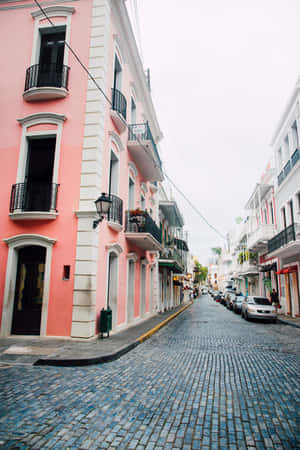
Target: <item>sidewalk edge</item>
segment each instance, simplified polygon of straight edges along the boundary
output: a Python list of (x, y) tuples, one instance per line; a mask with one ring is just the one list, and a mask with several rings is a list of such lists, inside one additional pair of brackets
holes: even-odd
[(277, 317), (277, 321), (278, 321), (286, 325), (288, 325), (298, 328), (300, 328), (300, 325), (295, 323), (293, 323), (289, 321), (287, 321), (283, 319)]
[(137, 342), (138, 340), (140, 344), (149, 338), (160, 329), (166, 325), (172, 320), (176, 317), (186, 309), (194, 303), (192, 302), (190, 302), (178, 311), (172, 315), (170, 316), (162, 322), (138, 338), (137, 337)]
[(138, 338), (133, 342), (123, 347), (114, 353), (109, 354), (105, 355), (88, 358), (59, 359), (57, 358), (41, 358), (34, 362), (32, 366), (46, 366), (69, 367), (75, 367), (106, 363), (114, 361), (133, 349), (137, 346), (145, 341), (153, 335), (153, 334), (166, 325), (175, 318), (186, 309), (194, 303), (190, 301), (188, 304), (172, 315)]
[(41, 358), (34, 362), (33, 366), (47, 366), (70, 367), (74, 367), (91, 365), (95, 364), (106, 363), (111, 362), (119, 358), (140, 344), (140, 342), (136, 341), (131, 343), (117, 351), (117, 352), (105, 355), (88, 358), (61, 359)]

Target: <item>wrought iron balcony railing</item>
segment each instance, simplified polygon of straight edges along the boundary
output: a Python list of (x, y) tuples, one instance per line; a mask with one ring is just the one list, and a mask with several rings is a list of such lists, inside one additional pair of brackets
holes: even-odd
[(127, 108), (127, 102), (125, 96), (118, 90), (114, 88), (112, 88), (112, 109), (118, 112), (124, 119), (126, 122)]
[(294, 151), (294, 152), (291, 157), (292, 167), (294, 167), (298, 161), (299, 159), (300, 161), (300, 152), (298, 148)]
[(159, 162), (159, 163), (161, 167), (161, 162), (157, 147), (150, 129), (148, 122), (140, 124), (133, 124), (129, 125), (128, 130), (128, 140), (131, 141), (151, 141), (152, 144), (154, 149), (155, 154)]
[(126, 212), (126, 219), (125, 232), (134, 233), (148, 233), (152, 235), (160, 244), (161, 242), (161, 233), (155, 222), (147, 212), (142, 210), (130, 210)]
[(160, 259), (171, 260), (173, 260), (177, 262), (180, 266), (184, 267), (185, 263), (185, 259), (182, 251), (177, 249), (176, 247), (172, 245), (168, 245), (163, 248), (160, 252)]
[(282, 170), (281, 171), (277, 178), (278, 178), (278, 186), (280, 186), (287, 176), (288, 176), (292, 169), (297, 163), (300, 158), (300, 152), (298, 148), (297, 148), (292, 155), (290, 160), (288, 160), (286, 164)]
[(109, 197), (112, 203), (111, 203), (107, 218), (108, 222), (111, 222), (116, 223), (122, 225), (123, 223), (123, 200), (121, 199), (117, 196), (113, 194), (109, 194)]
[(58, 184), (37, 182), (26, 182), (24, 183), (19, 183), (12, 186), (10, 202), (10, 213), (13, 213), (17, 211), (27, 212), (32, 211), (56, 211), (57, 200)]
[(63, 88), (68, 90), (68, 83), (69, 67), (65, 65), (55, 64), (49, 64), (45, 65), (35, 64), (27, 69), (26, 74), (24, 92), (32, 88), (43, 87), (50, 87)]
[(272, 252), (286, 245), (291, 241), (295, 241), (296, 239), (296, 228), (297, 224), (294, 223), (289, 226), (276, 235), (271, 239), (268, 242), (268, 253)]

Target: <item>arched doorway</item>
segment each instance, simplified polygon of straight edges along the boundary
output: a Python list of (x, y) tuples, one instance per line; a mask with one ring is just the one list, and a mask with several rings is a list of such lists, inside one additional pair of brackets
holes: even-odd
[(13, 315), (11, 331), (12, 334), (31, 335), (39, 335), (40, 333), (44, 286), (44, 280), (46, 256), (46, 247), (31, 245), (22, 248), (18, 250), (18, 258), (14, 300)]

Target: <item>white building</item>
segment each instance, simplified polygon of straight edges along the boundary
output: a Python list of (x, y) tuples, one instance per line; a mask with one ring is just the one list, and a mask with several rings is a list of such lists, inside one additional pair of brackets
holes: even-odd
[(300, 78), (296, 84), (275, 130), (271, 143), (273, 150), (275, 162), (275, 199), (277, 214), (277, 222), (278, 232), (268, 243), (268, 250), (269, 258), (278, 258), (279, 262), (280, 268), (277, 272), (279, 279), (280, 298), (285, 313), (295, 316), (300, 314), (299, 279), (300, 255), (300, 151), (299, 147), (300, 125)]

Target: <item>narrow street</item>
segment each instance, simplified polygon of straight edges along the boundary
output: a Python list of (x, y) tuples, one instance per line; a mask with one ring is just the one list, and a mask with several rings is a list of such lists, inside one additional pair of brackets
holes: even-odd
[(81, 368), (66, 368), (15, 366), (0, 370), (1, 391), (0, 448), (55, 448), (86, 449), (93, 448), (126, 449), (198, 449), (202, 448), (227, 449), (262, 448), (295, 449), (300, 447), (299, 414), (299, 365), (300, 345), (300, 329), (280, 324), (247, 322), (215, 302), (208, 295), (198, 298), (193, 305), (150, 339), (120, 359), (112, 363)]

